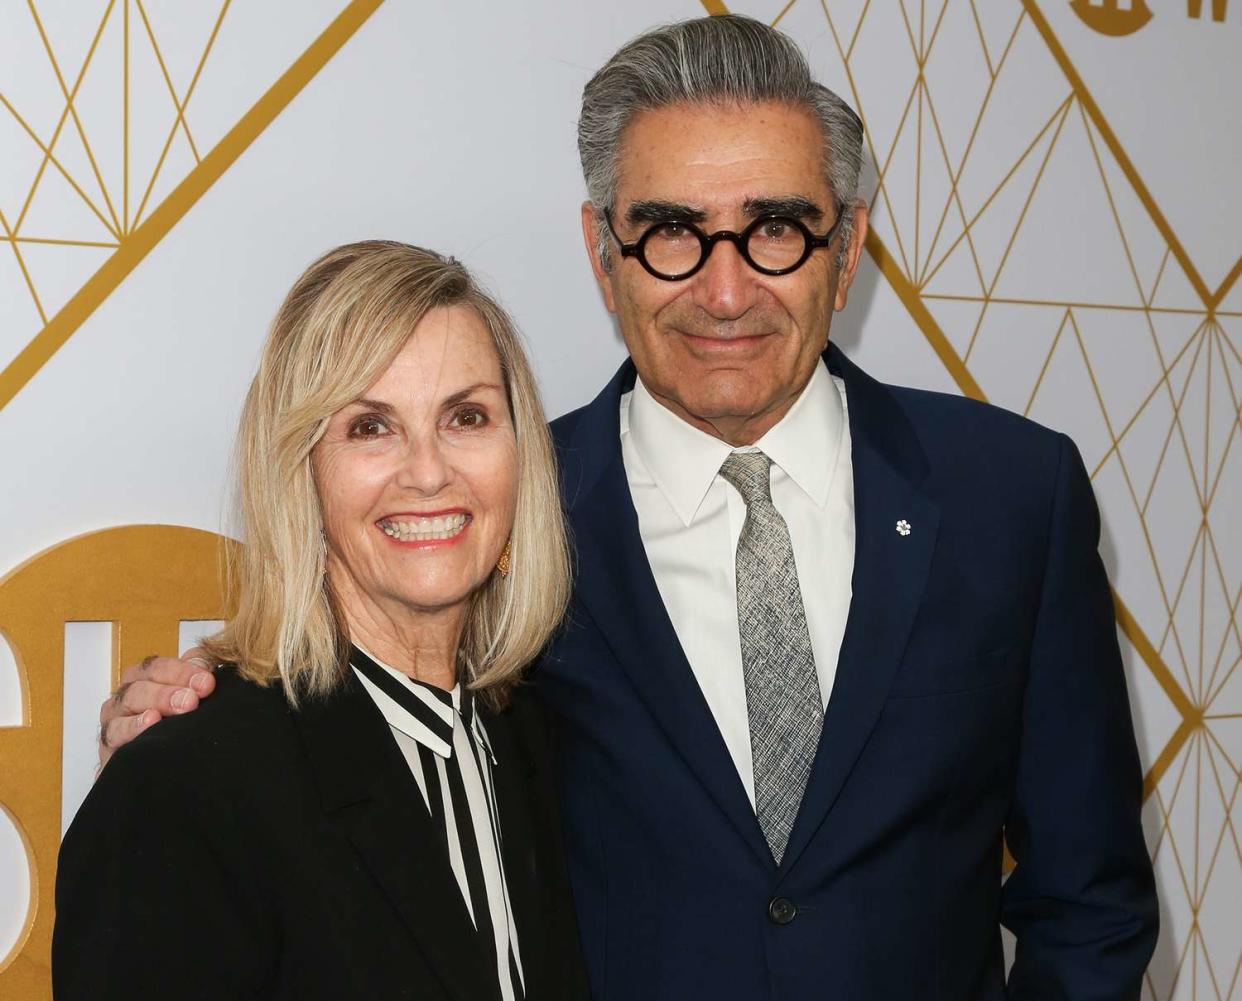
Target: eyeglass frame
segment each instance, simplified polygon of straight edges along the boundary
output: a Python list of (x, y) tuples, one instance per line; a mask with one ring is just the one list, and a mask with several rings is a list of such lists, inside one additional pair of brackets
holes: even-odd
[[(721, 230), (708, 234), (693, 223), (676, 219), (668, 219), (652, 223), (631, 243), (625, 243), (617, 233), (611, 219), (610, 209), (602, 209), (610, 233), (616, 242), (623, 258), (635, 257), (647, 272), (656, 278), (665, 281), (682, 281), (691, 278), (705, 266), (716, 244), (722, 240), (732, 243), (744, 261), (754, 270), (766, 276), (776, 277), (789, 274), (799, 269), (816, 249), (829, 246), (838, 233), (844, 217), (844, 208), (840, 201), (834, 200), (837, 210), (837, 218), (827, 232), (822, 235), (815, 234), (800, 220), (792, 216), (777, 214), (767, 214), (757, 217), (741, 231)], [(657, 271), (646, 259), (645, 243), (658, 228), (670, 225), (682, 226), (698, 238), (701, 250), (699, 262), (691, 269), (676, 276)], [(804, 240), (804, 252), (798, 260), (785, 268), (773, 269), (761, 266), (754, 261), (746, 246), (751, 234), (761, 225), (776, 220), (791, 223), (802, 233)]]

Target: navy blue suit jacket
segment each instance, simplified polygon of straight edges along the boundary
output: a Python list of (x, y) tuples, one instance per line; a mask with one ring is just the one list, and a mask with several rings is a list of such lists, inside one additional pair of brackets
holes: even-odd
[[(817, 757), (783, 864), (775, 865), (733, 763), (666, 614), (641, 542), (620, 452), (618, 403), (635, 378), (628, 362), (594, 402), (553, 422), (579, 567), (569, 623), (538, 670), (538, 687), (558, 718), (559, 767), (572, 882), (594, 995), (600, 1001), (827, 998), (962, 1001), (1136, 998), (1158, 929), (1153, 877), (1140, 826), (1141, 778), (1106, 574), (1097, 553), (1099, 520), (1087, 473), (1070, 439), (997, 408), (966, 399), (879, 384), (830, 347), (824, 359), (847, 386), (855, 490), (856, 546), (852, 604)], [(1018, 936), (1018, 958), (1006, 989), (999, 924)], [(1002, 889), (1002, 832), (1019, 865)]]

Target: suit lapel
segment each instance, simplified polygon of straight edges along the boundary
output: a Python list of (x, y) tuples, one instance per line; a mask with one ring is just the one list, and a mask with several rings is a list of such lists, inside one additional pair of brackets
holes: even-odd
[(327, 698), (310, 702), (296, 715), (325, 813), (349, 840), (370, 875), (399, 914), (426, 961), (451, 997), (464, 1001), (495, 997), (495, 984), (484, 975), (483, 953), (449, 862), (419, 790), (381, 715), (350, 671), (343, 686)]
[(912, 427), (886, 388), (870, 378), (832, 347), (825, 356), (831, 370), (845, 380), (852, 444), (856, 541), (851, 603), (834, 684), (809, 782), (780, 870), (787, 873), (827, 817), (879, 717), (922, 600), (938, 530), (939, 508), (918, 488), (929, 467)]
[(642, 542), (621, 455), (619, 420), (620, 396), (634, 385), (634, 367), (628, 361), (611, 383), (586, 410), (563, 455), (566, 500), (581, 567), (586, 568), (575, 582), (578, 595), (647, 707), (698, 780), (762, 862), (772, 866), (772, 858), (722, 736), (683, 651), (658, 590)]

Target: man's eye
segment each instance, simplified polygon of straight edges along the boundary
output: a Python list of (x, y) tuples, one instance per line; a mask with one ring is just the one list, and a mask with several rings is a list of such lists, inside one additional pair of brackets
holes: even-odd
[(350, 426), (349, 432), (351, 437), (367, 438), (380, 436), (389, 430), (386, 424), (379, 416), (370, 415), (356, 419)]
[(762, 228), (762, 233), (764, 237), (770, 240), (781, 240), (790, 236), (792, 232), (792, 228), (789, 223), (783, 220), (773, 220), (764, 224)]
[(463, 407), (454, 412), (451, 422), (452, 427), (465, 428), (478, 428), (483, 426), (488, 422), (486, 413), (478, 407)]
[(675, 222), (671, 222), (660, 225), (653, 235), (659, 240), (671, 242), (680, 242), (691, 238), (691, 232), (686, 225)]

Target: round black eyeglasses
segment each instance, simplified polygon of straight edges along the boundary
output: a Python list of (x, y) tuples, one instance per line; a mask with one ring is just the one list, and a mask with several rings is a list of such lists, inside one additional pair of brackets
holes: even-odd
[(815, 235), (799, 219), (777, 215), (766, 215), (755, 219), (740, 232), (725, 230), (707, 234), (692, 223), (673, 220), (658, 222), (648, 227), (634, 243), (625, 244), (616, 232), (608, 209), (603, 212), (609, 229), (619, 247), (622, 257), (636, 257), (645, 270), (660, 280), (678, 281), (690, 278), (703, 267), (718, 241), (731, 242), (750, 267), (764, 275), (779, 276), (793, 272), (803, 265), (815, 249), (828, 246), (837, 234), (843, 216), (839, 204), (837, 218), (826, 234)]

